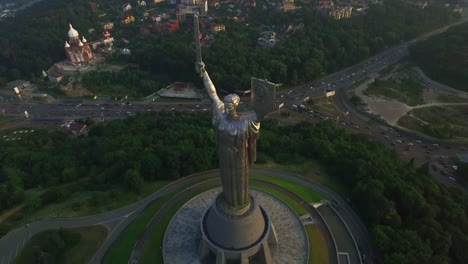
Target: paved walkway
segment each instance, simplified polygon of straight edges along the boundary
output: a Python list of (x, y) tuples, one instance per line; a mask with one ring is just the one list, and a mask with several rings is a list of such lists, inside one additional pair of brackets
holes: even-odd
[[(198, 249), (200, 238), (200, 220), (206, 210), (212, 203), (216, 195), (220, 192), (219, 188), (206, 192), (196, 197), (189, 203), (182, 207), (172, 219), (165, 234), (164, 245), (164, 264), (197, 263), (200, 261), (198, 255)], [(303, 225), (298, 217), (292, 209), (283, 202), (270, 194), (254, 189), (251, 192), (258, 202), (268, 213), (276, 231), (278, 239), (278, 244), (272, 248), (272, 256), (274, 264), (292, 263), (299, 264), (303, 264), (307, 263), (308, 257), (308, 240)]]

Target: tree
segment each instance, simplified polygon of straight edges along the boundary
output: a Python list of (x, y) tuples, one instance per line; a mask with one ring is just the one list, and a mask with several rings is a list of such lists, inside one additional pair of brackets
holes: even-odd
[(137, 193), (141, 193), (143, 187), (144, 181), (141, 177), (139, 171), (135, 169), (130, 169), (126, 171), (124, 175), (124, 179), (129, 189)]

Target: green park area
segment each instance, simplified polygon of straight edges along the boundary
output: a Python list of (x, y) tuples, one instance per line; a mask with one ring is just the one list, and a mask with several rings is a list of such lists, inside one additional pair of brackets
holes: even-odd
[(101, 226), (90, 226), (78, 228), (68, 229), (50, 230), (44, 231), (33, 236), (26, 244), (20, 255), (15, 260), (15, 264), (46, 263), (53, 263), (72, 264), (87, 263), (101, 245), (107, 236), (107, 231), (105, 227)]
[[(162, 263), (162, 255), (161, 248), (163, 244), (164, 236), (165, 231), (170, 221), (182, 205), (195, 196), (207, 190), (200, 190), (195, 192), (189, 197), (185, 197), (175, 203), (158, 223), (150, 238), (144, 245), (139, 261), (141, 263)], [(142, 218), (140, 223), (133, 223), (126, 229), (135, 228), (133, 232), (125, 230), (123, 235), (119, 239), (121, 247), (118, 249), (114, 246), (112, 250), (113, 259), (107, 258), (105, 263), (113, 263), (112, 259), (118, 260), (119, 258), (128, 259), (133, 248), (134, 242), (139, 235), (134, 234), (136, 229), (140, 230), (139, 234), (144, 231), (143, 227), (151, 220), (146, 217), (146, 221)], [(320, 231), (314, 227), (306, 228), (306, 230), (309, 240), (315, 243), (309, 243), (309, 263), (325, 263), (328, 259), (328, 253), (324, 238)], [(266, 175), (254, 174), (251, 178), (265, 180), (283, 187), (298, 194), (309, 202), (314, 202), (319, 201), (322, 197), (314, 191), (294, 182), (272, 177)], [(299, 204), (279, 191), (274, 189), (262, 186), (261, 184), (255, 183), (251, 187), (265, 191), (279, 198), (291, 207), (298, 215), (302, 215), (306, 213), (305, 209)], [(162, 208), (163, 203), (159, 202), (157, 206), (156, 202), (151, 208), (152, 212), (157, 208)], [(172, 198), (176, 196), (178, 192), (174, 192), (169, 196)], [(323, 243), (323, 246), (317, 246), (317, 243)], [(142, 215), (148, 213), (145, 211)], [(130, 241), (133, 243), (127, 242), (123, 241)], [(150, 213), (152, 216), (154, 213)]]
[(468, 105), (464, 106), (437, 106), (415, 109), (414, 109), (404, 116), (398, 121), (398, 125), (417, 132), (441, 139), (462, 140), (468, 140), (468, 120), (466, 116), (468, 112)]
[(307, 104), (308, 107), (315, 111), (324, 112), (331, 114), (335, 116), (341, 116), (341, 112), (339, 108), (333, 103), (332, 104), (333, 98), (331, 97), (326, 97), (325, 96), (311, 100), (308, 101)]
[(420, 42), (412, 48), (411, 53), (412, 58), (430, 78), (454, 88), (463, 91), (468, 92), (468, 88), (467, 84), (468, 78), (467, 72), (468, 68), (467, 60), (468, 48), (466, 44), (468, 40), (468, 28), (465, 23), (451, 28), (441, 34), (433, 36), (425, 41)]
[[(168, 184), (171, 181), (161, 181), (149, 182), (143, 185), (141, 193), (128, 192), (119, 186), (113, 186), (106, 190), (97, 190), (93, 191), (92, 188), (88, 188), (88, 184), (87, 179), (73, 183), (46, 189), (31, 189), (25, 192), (25, 206), (10, 217), (5, 220), (4, 225), (14, 228), (42, 219), (54, 217), (77, 217), (91, 215), (109, 211), (120, 208), (143, 199)], [(48, 197), (58, 197), (56, 202), (43, 205), (40, 203), (46, 201)]]
[(259, 174), (252, 174), (250, 178), (266, 181), (280, 186), (294, 193), (299, 196), (303, 199), (310, 203), (317, 202), (323, 199), (323, 196), (307, 187), (298, 183), (280, 178), (278, 178), (271, 176)]
[[(132, 223), (128, 225), (115, 242), (107, 255), (105, 259), (105, 263), (116, 263), (120, 260), (124, 259), (127, 260), (129, 259), (134, 246), (139, 237), (144, 231), (147, 225), (155, 214), (167, 203), (177, 195), (186, 190), (187, 186), (183, 186), (170, 193), (152, 202), (149, 207), (144, 210)], [(160, 230), (165, 230), (168, 223), (177, 210), (184, 204), (186, 200), (184, 200), (176, 203), (162, 219), (158, 224), (158, 227), (164, 224), (164, 228), (159, 229), (147, 244), (153, 245), (150, 249), (144, 248), (144, 252), (150, 251), (144, 255), (147, 259), (156, 260), (162, 260), (162, 253), (160, 249), (165, 231)], [(191, 182), (192, 186), (205, 180), (199, 180)], [(199, 192), (194, 192), (194, 195), (201, 193)], [(150, 263), (163, 263), (161, 262), (152, 262)]]
[(424, 84), (419, 81), (414, 73), (407, 69), (394, 73), (390, 73), (386, 76), (380, 79), (376, 79), (365, 91), (364, 93), (369, 96), (374, 95), (380, 96), (399, 101), (406, 104), (410, 106), (420, 105), (425, 103), (423, 93), (425, 88), (426, 88)]

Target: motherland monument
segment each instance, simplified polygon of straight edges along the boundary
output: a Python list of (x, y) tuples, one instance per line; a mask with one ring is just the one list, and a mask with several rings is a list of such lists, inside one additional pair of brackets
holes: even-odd
[(232, 263), (263, 263), (268, 264), (272, 263), (272, 255), (269, 246), (277, 244), (277, 237), (273, 226), (267, 213), (249, 192), (248, 182), (249, 168), (256, 160), (256, 142), (259, 137), (260, 127), (260, 121), (274, 106), (275, 84), (260, 79), (252, 78), (252, 102), (254, 111), (238, 113), (236, 109), (240, 102), (240, 97), (235, 94), (228, 94), (223, 101), (219, 99), (216, 90), (205, 68), (201, 55), (199, 32), (198, 16), (194, 15), (194, 35), (197, 55), (196, 70), (202, 78), (204, 86), (212, 103), (212, 122), (215, 129), (219, 160), (222, 191), (214, 200), (212, 204), (205, 212), (200, 222), (201, 238), (199, 249), (200, 258), (204, 259), (211, 254), (215, 256), (217, 264)]

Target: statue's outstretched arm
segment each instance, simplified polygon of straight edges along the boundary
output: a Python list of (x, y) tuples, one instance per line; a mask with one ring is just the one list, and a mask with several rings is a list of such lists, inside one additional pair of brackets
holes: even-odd
[(217, 94), (216, 89), (204, 67), (203, 61), (202, 63), (198, 63), (197, 67), (197, 71), (203, 79), (204, 86), (210, 98), (213, 103), (216, 102), (220, 101), (220, 100)]

